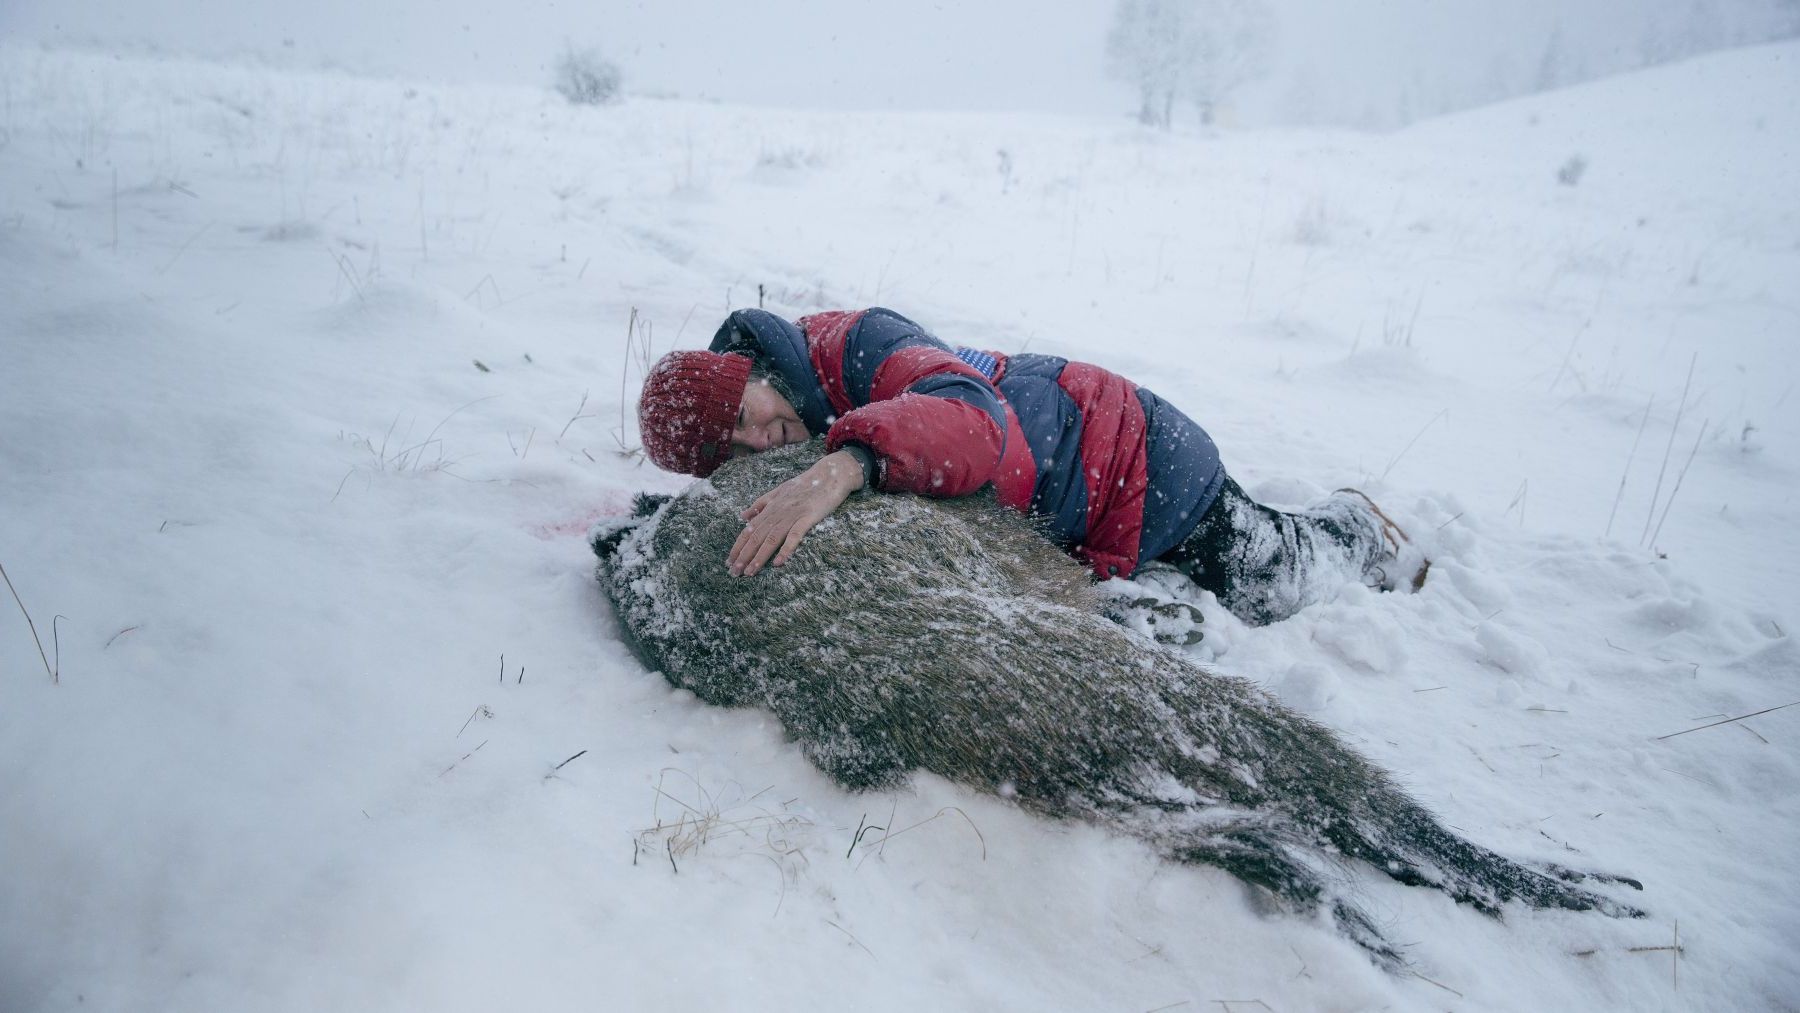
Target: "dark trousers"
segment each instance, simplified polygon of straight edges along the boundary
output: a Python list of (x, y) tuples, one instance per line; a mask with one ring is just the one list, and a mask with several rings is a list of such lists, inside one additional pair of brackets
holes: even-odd
[(1254, 501), (1228, 475), (1218, 496), (1189, 536), (1159, 559), (1176, 567), (1201, 588), (1211, 591), (1225, 608), (1250, 625), (1266, 625), (1289, 617), (1305, 606), (1329, 597), (1346, 582), (1370, 583), (1386, 547), (1379, 523), (1359, 498), (1336, 493), (1318, 507), (1300, 512), (1282, 512)]

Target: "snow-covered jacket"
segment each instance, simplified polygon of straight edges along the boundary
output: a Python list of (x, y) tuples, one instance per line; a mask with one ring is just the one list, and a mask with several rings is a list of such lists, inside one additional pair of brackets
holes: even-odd
[(1215, 445), (1200, 427), (1155, 394), (1097, 366), (1044, 355), (1008, 355), (948, 346), (916, 323), (888, 308), (817, 313), (792, 322), (759, 309), (732, 312), (712, 340), (712, 351), (723, 351), (749, 337), (783, 380), (809, 433), (826, 436), (829, 451), (851, 446), (866, 448), (876, 460), (875, 487), (941, 497), (964, 496), (991, 482), (1002, 504), (1044, 517), (1050, 534), (1102, 576), (1128, 576), (1140, 563), (1171, 550), (1193, 529), (1222, 486), (1225, 477)]

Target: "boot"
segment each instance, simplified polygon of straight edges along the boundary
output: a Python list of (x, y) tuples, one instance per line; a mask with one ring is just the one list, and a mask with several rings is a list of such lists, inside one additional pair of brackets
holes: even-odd
[(1343, 488), (1332, 494), (1353, 500), (1361, 508), (1372, 514), (1383, 543), (1366, 572), (1374, 586), (1384, 591), (1404, 590), (1415, 594), (1425, 582), (1430, 566), (1429, 562), (1400, 526), (1364, 493), (1354, 488)]

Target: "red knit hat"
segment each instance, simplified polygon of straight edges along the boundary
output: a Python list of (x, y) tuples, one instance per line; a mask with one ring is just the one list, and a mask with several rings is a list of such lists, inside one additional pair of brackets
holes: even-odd
[(643, 448), (653, 463), (665, 469), (704, 478), (731, 457), (731, 435), (751, 369), (751, 360), (745, 356), (701, 351), (673, 351), (660, 358), (645, 379), (638, 407), (639, 427)]

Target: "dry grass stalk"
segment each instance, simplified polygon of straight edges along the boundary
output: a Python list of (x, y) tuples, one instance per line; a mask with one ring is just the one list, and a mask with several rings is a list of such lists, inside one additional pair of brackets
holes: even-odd
[(1385, 467), (1378, 480), (1384, 480), (1391, 471), (1432, 425), (1442, 418), (1447, 417), (1448, 408), (1441, 410), (1429, 420), (1397, 455)]
[(1698, 448), (1710, 422), (1709, 418), (1704, 420), (1697, 435), (1694, 445), (1680, 472), (1668, 498), (1664, 505), (1663, 512), (1652, 533), (1650, 542), (1653, 546), (1659, 537), (1661, 529), (1675, 500), (1687, 472), (1697, 454)]
[(1448, 987), (1413, 970), (1412, 976), (1453, 994), (1464, 999), (1464, 995), (1456, 990)]
[(334, 251), (328, 250), (328, 255), (332, 257), (342, 276), (350, 285), (359, 302), (366, 301), (362, 288), (351, 270), (346, 258)]
[[(672, 867), (678, 872), (676, 858), (699, 854), (705, 847), (729, 841), (739, 846), (736, 854), (760, 855), (776, 867), (782, 892), (774, 911), (778, 915), (785, 898), (788, 881), (796, 878), (807, 861), (804, 849), (811, 843), (813, 824), (809, 819), (795, 814), (773, 812), (752, 804), (770, 789), (766, 788), (742, 800), (723, 802), (691, 775), (676, 768), (663, 768), (654, 789), (653, 826), (640, 830), (634, 839), (634, 865), (637, 854), (660, 837)], [(690, 781), (698, 797), (692, 804), (665, 789), (666, 776), (673, 771)], [(680, 807), (676, 821), (670, 824), (658, 812), (663, 799)], [(746, 807), (755, 810), (749, 815), (740, 814)]]
[(585, 389), (576, 411), (558, 434), (557, 441), (560, 445), (561, 439), (565, 436), (570, 427), (577, 421), (584, 418), (591, 418), (596, 416), (581, 414), (590, 395)]
[[(400, 414), (396, 414), (378, 446), (368, 437), (352, 435), (352, 445), (365, 449), (373, 460), (373, 464), (357, 464), (347, 471), (333, 495), (332, 501), (336, 500), (352, 475), (365, 468), (375, 474), (415, 472), (441, 472), (454, 474), (451, 470), (460, 458), (446, 459), (442, 442), (436, 435), (449, 421), (468, 408), (499, 396), (490, 395), (469, 401), (450, 412), (438, 422), (422, 441), (410, 445), (390, 455), (387, 448), (397, 426)], [(437, 449), (437, 457), (427, 462), (423, 456), (434, 445)], [(402, 437), (402, 443), (411, 437), (412, 425), (409, 421), (409, 428)]]
[(1668, 461), (1684, 411), (1694, 369), (1697, 359), (1697, 351), (1691, 359), (1681, 398), (1669, 438), (1654, 490), (1650, 509), (1646, 517), (1644, 529), (1640, 536), (1640, 546), (1648, 539), (1652, 521), (1666, 471)]
[(493, 716), (491, 710), (485, 705), (478, 705), (465, 722), (455, 737), (459, 737), (474, 720), (479, 716), (489, 718)]
[[(935, 821), (950, 813), (954, 813), (962, 818), (976, 835), (981, 848), (981, 860), (985, 861), (987, 857), (985, 838), (978, 826), (964, 810), (956, 806), (945, 806), (931, 816), (896, 830), (889, 831), (894, 822), (892, 810), (887, 827), (860, 824), (845, 858), (850, 857), (871, 831), (881, 830), (884, 835), (875, 843), (877, 856), (884, 853), (886, 843), (890, 839)], [(897, 811), (897, 799), (892, 807)]]
[(1647, 404), (1626, 463), (1615, 497), (1604, 536), (1609, 538), (1626, 485), (1629, 472), (1654, 404), (1653, 394)]
[(1747, 714), (1729, 718), (1666, 735), (1655, 737), (1658, 741), (1721, 725), (1733, 723), (1794, 706), (1800, 705), (1800, 700), (1768, 708)]
[[(6, 584), (28, 625), (32, 637), (44, 666), (46, 674), (50, 675), (54, 684), (60, 684), (60, 650), (59, 643), (56, 644), (57, 663), (53, 666), (42, 646), (35, 624), (5, 570), (0, 565), (0, 579), (4, 579)], [(53, 640), (56, 639), (55, 622), (53, 618)]]
[[(1635, 954), (1640, 953), (1649, 953), (1670, 952), (1679, 955), (1685, 955), (1685, 948), (1677, 943), (1668, 945), (1650, 946), (1634, 946), (1625, 948), (1622, 952)], [(1597, 955), (1603, 952), (1599, 947), (1590, 947), (1585, 949), (1570, 952), (1570, 955), (1585, 958)]]
[[(214, 223), (208, 222), (203, 226), (181, 245), (172, 258), (156, 271), (159, 276), (165, 274), (178, 262), (191, 246), (209, 231)], [(360, 299), (361, 294), (359, 289), (358, 294)]]
[[(627, 424), (627, 399), (630, 368), (634, 360), (634, 354), (637, 350), (639, 314), (637, 307), (632, 307), (629, 314), (624, 358), (621, 367), (620, 422), (614, 434), (615, 440), (619, 445), (621, 454), (628, 456), (636, 452), (637, 448), (628, 447), (624, 440)], [(646, 333), (643, 351), (639, 357), (648, 360), (649, 341)], [(647, 362), (640, 369), (641, 375), (647, 376)]]
[(841, 932), (848, 938), (859, 948), (872, 957), (875, 956), (871, 950), (863, 944), (851, 933), (835, 922), (828, 919), (827, 924)]
[(463, 761), (468, 759), (486, 745), (489, 740), (485, 740), (473, 749), (463, 755), (457, 760), (440, 772), (439, 777), (442, 778), (450, 772)]
[(121, 637), (131, 632), (141, 629), (141, 625), (135, 625), (124, 628), (112, 636), (103, 646), (103, 650), (108, 648), (117, 640)]

